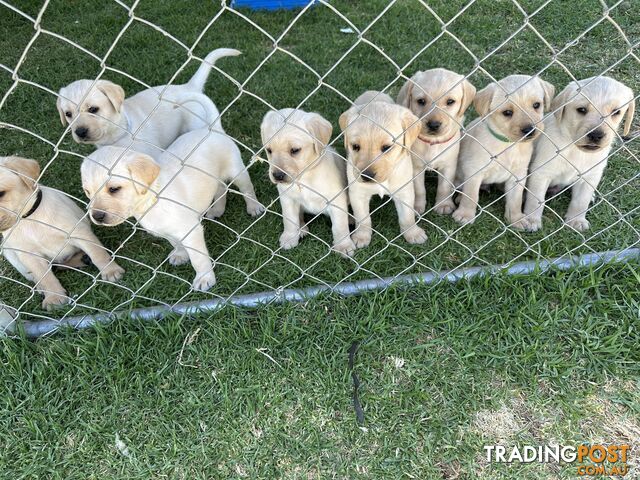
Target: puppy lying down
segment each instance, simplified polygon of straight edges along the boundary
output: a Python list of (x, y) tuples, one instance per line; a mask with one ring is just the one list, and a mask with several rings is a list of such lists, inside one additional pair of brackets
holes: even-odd
[(635, 110), (634, 95), (630, 88), (609, 77), (594, 77), (569, 84), (553, 101), (552, 108), (554, 115), (547, 118), (545, 133), (537, 142), (528, 178), (525, 210), (532, 232), (542, 228), (542, 217), (547, 189), (571, 186), (571, 200), (565, 216), (565, 224), (580, 232), (590, 227), (586, 214), (594, 193), (602, 178), (616, 133), (624, 118), (624, 136), (629, 134)]
[(356, 229), (352, 235), (352, 240), (357, 248), (368, 246), (371, 240), (372, 228), (369, 205), (371, 197), (377, 194), (381, 196), (388, 195), (393, 198), (397, 211), (401, 233), (407, 242), (415, 244), (425, 243), (427, 237), (423, 229), (417, 226), (415, 218), (414, 201), (413, 166), (409, 149), (417, 138), (421, 130), (421, 124), (418, 118), (408, 109), (394, 103), (388, 95), (369, 90), (356, 99), (353, 106), (340, 116), (339, 123), (344, 134), (345, 148), (347, 152), (347, 174), (349, 186), (349, 197), (356, 223)]
[(349, 224), (347, 183), (345, 161), (330, 147), (325, 146), (331, 141), (332, 125), (319, 114), (290, 109), (271, 111), (266, 114), (261, 125), (261, 134), (269, 162), (269, 176), (272, 182), (277, 185), (283, 216), (284, 230), (280, 238), (280, 246), (286, 250), (297, 246), (300, 238), (308, 231), (303, 218), (304, 211), (314, 214), (325, 213), (331, 217), (334, 250), (346, 256), (354, 255), (355, 247), (350, 237)]
[(170, 264), (179, 265), (190, 261), (196, 273), (192, 286), (195, 290), (206, 291), (215, 284), (213, 266), (205, 241), (201, 217), (209, 210), (208, 217), (222, 216), (225, 207), (226, 181), (232, 181), (244, 196), (248, 213), (254, 217), (265, 210), (255, 197), (253, 186), (242, 160), (237, 146), (226, 134), (200, 129), (182, 135), (156, 161), (148, 155), (114, 146), (99, 148), (83, 161), (81, 168), (82, 182), (85, 193), (90, 200), (90, 217), (94, 223), (106, 226), (115, 226), (134, 216), (139, 225), (152, 234), (166, 239), (175, 247), (169, 258)]
[(60, 191), (38, 185), (36, 181), (41, 173), (37, 161), (16, 157), (0, 157), (0, 232), (2, 236), (2, 252), (6, 259), (28, 280), (35, 283), (36, 289), (45, 295), (41, 306), (48, 310), (71, 301), (66, 291), (52, 271), (53, 264), (79, 268), (85, 266), (82, 257), (86, 254), (99, 269), (103, 280), (114, 282), (122, 278), (124, 271), (116, 262), (94, 234), (84, 212), (68, 197)]
[(210, 52), (191, 80), (186, 84), (154, 87), (140, 92), (131, 97), (125, 99), (125, 92), (121, 86), (105, 80), (78, 80), (60, 90), (57, 102), (57, 106), (63, 126), (70, 123), (73, 138), (76, 142), (92, 144), (98, 146), (117, 145), (154, 156), (161, 154), (176, 138), (184, 133), (213, 124), (214, 130), (223, 131), (218, 111), (212, 101), (203, 93), (205, 84), (213, 64), (221, 57), (240, 55), (238, 50), (222, 48)]

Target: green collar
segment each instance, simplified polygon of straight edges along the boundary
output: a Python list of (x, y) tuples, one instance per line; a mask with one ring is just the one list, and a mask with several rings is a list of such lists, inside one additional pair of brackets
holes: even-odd
[(488, 130), (492, 135), (492, 136), (500, 141), (507, 143), (513, 143), (510, 139), (498, 133), (491, 128), (488, 122), (486, 124)]

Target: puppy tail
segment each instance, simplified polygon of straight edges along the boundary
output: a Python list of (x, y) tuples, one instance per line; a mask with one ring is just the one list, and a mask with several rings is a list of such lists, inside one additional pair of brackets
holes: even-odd
[(190, 90), (195, 90), (199, 92), (203, 92), (206, 81), (210, 73), (212, 67), (218, 59), (229, 56), (237, 56), (241, 54), (241, 52), (235, 49), (225, 48), (221, 48), (213, 51), (208, 54), (194, 75), (187, 84)]

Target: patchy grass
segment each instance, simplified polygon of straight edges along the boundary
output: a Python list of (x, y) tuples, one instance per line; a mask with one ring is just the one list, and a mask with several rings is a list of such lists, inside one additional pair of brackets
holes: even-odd
[[(194, 319), (172, 318), (160, 323), (119, 322), (90, 332), (70, 332), (32, 342), (18, 339), (0, 341), (0, 387), (3, 392), (0, 408), (0, 478), (92, 479), (109, 478), (149, 479), (272, 478), (295, 479), (337, 478), (502, 479), (535, 479), (576, 478), (571, 467), (562, 465), (499, 465), (486, 463), (483, 446), (503, 441), (506, 445), (599, 442), (638, 444), (640, 409), (639, 264), (525, 277), (497, 277), (344, 298), (329, 296), (305, 303), (266, 307), (253, 311), (230, 308)], [(347, 352), (354, 341), (362, 342), (353, 366), (361, 382), (360, 396), (366, 420), (362, 426), (356, 424)]]
[[(511, 73), (538, 73), (561, 89), (572, 77), (582, 78), (607, 72), (639, 91), (636, 60), (626, 55), (627, 47), (613, 23), (602, 18), (602, 5), (596, 0), (579, 3), (552, 2), (540, 10), (541, 1), (520, 1), (523, 11), (511, 2), (476, 2), (464, 10), (465, 2), (429, 2), (431, 11), (413, 0), (388, 5), (384, 0), (369, 1), (365, 9), (359, 2), (331, 1), (331, 7), (317, 6), (298, 17), (299, 11), (266, 13), (222, 11), (216, 2), (140, 2), (132, 13), (116, 2), (100, 2), (87, 8), (61, 0), (52, 0), (41, 15), (41, 30), (36, 31), (31, 21), (5, 6), (0, 6), (0, 25), (7, 34), (0, 39), (0, 98), (10, 91), (0, 111), (0, 120), (32, 133), (10, 128), (2, 130), (0, 152), (37, 158), (46, 169), (41, 181), (83, 199), (79, 173), (80, 160), (92, 148), (75, 145), (68, 134), (58, 145), (62, 133), (53, 92), (77, 78), (94, 78), (107, 68), (102, 76), (122, 84), (130, 95), (148, 85), (164, 84), (189, 60), (186, 45), (199, 58), (218, 46), (242, 49), (244, 56), (220, 60), (205, 89), (221, 110), (226, 131), (242, 144), (247, 163), (260, 148), (259, 123), (267, 108), (299, 107), (320, 112), (334, 124), (334, 145), (343, 148), (336, 119), (364, 89), (384, 89), (395, 96), (404, 78), (417, 70), (440, 66), (469, 74), (477, 88)], [(568, 203), (567, 194), (550, 203), (543, 232), (525, 235), (505, 228), (501, 220), (503, 207), (498, 191), (482, 195), (481, 203), (487, 208), (474, 225), (461, 228), (450, 219), (428, 212), (421, 221), (430, 236), (425, 246), (407, 245), (399, 235), (393, 206), (386, 201), (373, 200), (375, 235), (371, 246), (349, 261), (329, 252), (330, 230), (328, 219), (320, 218), (311, 225), (313, 235), (289, 253), (277, 248), (282, 226), (276, 188), (267, 181), (265, 164), (253, 163), (250, 168), (259, 198), (270, 208), (257, 222), (245, 216), (241, 199), (233, 196), (221, 223), (208, 222), (205, 229), (210, 252), (217, 261), (218, 285), (208, 294), (193, 294), (189, 289), (192, 273), (189, 264), (175, 269), (165, 261), (171, 249), (168, 243), (124, 226), (112, 229), (96, 228), (96, 233), (117, 255), (128, 273), (120, 286), (107, 285), (96, 279), (96, 270), (60, 272), (62, 282), (78, 302), (61, 315), (268, 290), (407, 273), (629, 247), (638, 244), (638, 140), (627, 142), (612, 157), (590, 218), (593, 229), (582, 235), (563, 228), (555, 211), (563, 213)], [(3, 269), (3, 300), (25, 312), (41, 315), (40, 300), (11, 268)], [(640, 38), (640, 29), (634, 15), (637, 1), (616, 3), (608, 16), (635, 44)], [(13, 0), (11, 5), (35, 18), (43, 5), (39, 0)], [(194, 58), (177, 77), (177, 83), (187, 80), (199, 64)], [(339, 32), (350, 24), (364, 32), (361, 36)], [(431, 203), (436, 178), (428, 178)]]

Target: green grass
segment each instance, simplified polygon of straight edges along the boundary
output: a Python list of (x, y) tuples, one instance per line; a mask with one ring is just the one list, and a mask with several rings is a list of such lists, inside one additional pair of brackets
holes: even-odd
[[(496, 277), (343, 298), (331, 295), (307, 303), (269, 306), (253, 311), (228, 307), (210, 316), (193, 319), (171, 318), (159, 323), (118, 322), (91, 332), (70, 332), (32, 342), (8, 339), (0, 341), (0, 436), (0, 478), (15, 479), (216, 479), (220, 478), (293, 479), (347, 478), (486, 479), (539, 480), (576, 477), (570, 466), (490, 465), (483, 461), (483, 445), (497, 443), (543, 445), (553, 441), (566, 445), (600, 441), (633, 445), (635, 464), (640, 443), (640, 308), (639, 263), (567, 272), (555, 272), (541, 277)], [(362, 342), (353, 366), (362, 383), (360, 396), (365, 413), (365, 424), (358, 426), (351, 401), (352, 387), (346, 355), (353, 341)], [(129, 450), (126, 457), (116, 446), (116, 434)]]
[[(397, 77), (400, 68), (407, 77), (417, 70), (440, 66), (469, 74), (477, 88), (511, 73), (538, 73), (561, 89), (570, 79), (567, 69), (578, 79), (599, 74), (616, 64), (608, 73), (640, 91), (636, 60), (625, 56), (628, 48), (611, 21), (601, 21), (600, 2), (552, 2), (528, 20), (530, 24), (501, 48), (501, 44), (524, 25), (524, 15), (512, 2), (480, 0), (454, 19), (466, 2), (429, 2), (435, 14), (448, 25), (446, 34), (437, 19), (417, 1), (397, 1), (371, 28), (366, 28), (387, 7), (386, 0), (363, 2), (334, 1), (330, 3), (358, 29), (366, 29), (361, 43), (356, 35), (339, 32), (350, 23), (326, 6), (312, 8), (291, 25), (298, 12), (253, 13), (224, 11), (195, 46), (193, 53), (201, 57), (216, 47), (234, 47), (243, 51), (242, 57), (220, 60), (219, 67), (236, 82), (214, 71), (205, 90), (224, 113), (223, 125), (243, 146), (246, 163), (260, 147), (259, 124), (269, 105), (280, 108), (296, 106), (321, 113), (334, 124), (335, 146), (342, 148), (337, 118), (364, 89), (385, 89), (395, 96), (403, 80)], [(270, 209), (258, 222), (245, 216), (241, 199), (233, 195), (222, 223), (205, 226), (210, 253), (218, 260), (218, 283), (209, 294), (191, 295), (189, 287), (193, 274), (189, 265), (174, 269), (165, 261), (171, 246), (166, 242), (125, 226), (114, 229), (95, 229), (98, 235), (117, 255), (128, 273), (119, 287), (95, 281), (96, 270), (62, 272), (58, 276), (79, 304), (59, 315), (196, 299), (349, 280), (495, 263), (629, 247), (638, 244), (640, 181), (637, 175), (639, 148), (636, 139), (612, 157), (590, 218), (593, 230), (581, 235), (563, 228), (558, 216), (548, 210), (543, 232), (525, 235), (505, 228), (501, 221), (503, 204), (497, 192), (482, 195), (481, 204), (490, 206), (474, 225), (460, 228), (450, 219), (428, 212), (421, 222), (430, 236), (425, 246), (411, 246), (400, 239), (393, 204), (373, 200), (375, 236), (371, 246), (349, 261), (329, 252), (330, 230), (328, 219), (320, 218), (311, 225), (313, 235), (291, 252), (279, 251), (278, 240), (282, 227), (276, 188), (268, 182), (265, 164), (255, 163), (250, 169), (259, 197)], [(119, 37), (130, 18), (127, 10), (114, 2), (96, 2), (90, 6), (59, 0), (52, 0), (41, 17), (42, 30), (30, 45), (16, 75), (21, 80), (16, 86), (11, 74), (0, 67), (0, 96), (13, 87), (0, 112), (0, 120), (37, 134), (56, 146), (62, 133), (52, 93), (77, 78), (95, 78), (102, 70), (99, 60), (53, 35), (61, 35), (102, 59), (109, 52), (104, 77), (122, 84), (128, 93), (167, 82), (188, 58), (187, 51), (168, 34), (190, 48), (220, 8), (216, 2), (142, 1), (134, 11), (136, 17)], [(83, 200), (79, 171), (81, 156), (92, 150), (76, 145), (67, 134), (57, 150), (51, 145), (17, 129), (2, 129), (0, 152), (35, 158), (46, 168), (42, 181)], [(0, 63), (13, 71), (36, 32), (31, 21), (0, 5)], [(2, 262), (3, 301), (35, 315), (41, 315), (40, 299), (8, 264)], [(618, 4), (609, 17), (623, 29), (632, 44), (640, 41), (640, 27), (634, 16), (640, 4), (635, 0)], [(10, 3), (35, 18), (42, 2), (23, 0)], [(569, 201), (565, 195), (549, 204), (562, 215)], [(198, 66), (193, 60), (175, 81), (186, 81)], [(530, 16), (543, 2), (522, 2), (522, 7)], [(436, 178), (429, 177), (428, 194), (432, 206)], [(553, 64), (551, 51), (533, 29), (560, 53)], [(167, 36), (140, 20), (159, 26)], [(588, 30), (577, 44), (568, 44)], [(452, 34), (470, 50), (462, 49)], [(141, 82), (119, 74), (124, 71)], [(305, 67), (290, 55), (303, 59)]]

